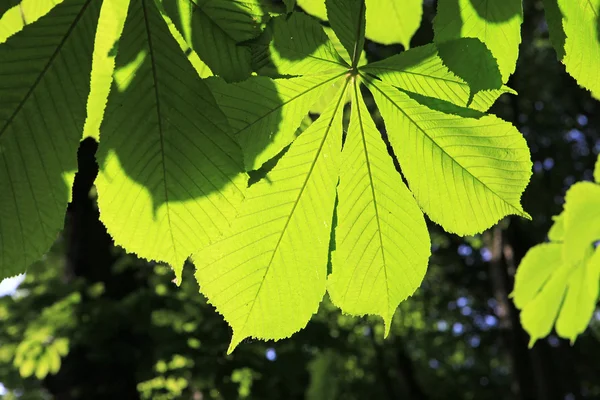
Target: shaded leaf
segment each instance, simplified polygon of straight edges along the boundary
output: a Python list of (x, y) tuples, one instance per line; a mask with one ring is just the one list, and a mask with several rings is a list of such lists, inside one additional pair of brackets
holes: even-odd
[[(583, 1), (559, 0), (558, 2), (562, 16), (562, 25), (566, 38), (564, 42), (564, 56), (562, 60), (568, 73), (577, 80), (578, 84), (590, 91), (593, 97), (600, 100), (600, 75), (597, 70), (600, 63), (600, 0), (587, 0)], [(556, 37), (560, 38), (560, 33), (556, 32), (558, 27), (554, 24), (550, 24), (548, 29), (553, 29)], [(561, 49), (557, 47), (557, 53), (560, 57)], [(560, 45), (555, 38), (553, 45)]]
[(364, 48), (365, 38), (365, 9), (364, 0), (355, 0), (351, 1), (343, 0), (327, 0), (326, 5), (332, 29), (349, 56), (350, 64), (355, 68), (358, 64), (359, 60)]
[[(229, 133), (227, 121), (204, 82), (199, 78), (170, 32), (153, 0), (132, 1), (115, 61), (117, 68), (101, 132), (101, 139), (97, 156), (100, 171), (96, 182), (101, 219), (116, 243), (146, 259), (167, 262), (173, 267), (179, 282), (183, 264), (187, 257), (222, 234), (236, 214), (238, 205), (242, 201), (246, 178), (242, 171), (241, 152)], [(133, 110), (146, 110), (143, 114)]]
[(101, 2), (89, 0), (66, 0), (34, 24), (30, 25), (0, 46), (0, 155), (0, 234), (0, 279), (24, 272), (28, 266), (47, 252), (63, 226), (66, 208), (71, 196), (71, 188), (77, 164), (77, 153), (86, 114), (85, 102), (88, 95), (95, 27), (98, 19)]
[[(502, 82), (506, 83), (510, 75), (514, 72), (519, 52), (519, 47), (521, 40), (521, 25), (523, 18), (522, 4), (521, 0), (508, 0), (500, 2), (496, 0), (439, 0), (437, 7), (437, 13), (434, 20), (435, 42), (440, 43), (457, 38), (477, 38), (487, 46), (497, 61), (502, 78)], [(477, 71), (486, 72), (482, 67)]]
[[(308, 113), (312, 105), (330, 88), (337, 89), (341, 74), (336, 73), (327, 75), (311, 76), (275, 80), (265, 77), (256, 77), (237, 84), (227, 84), (220, 80), (210, 80), (210, 88), (217, 102), (229, 120), (235, 137), (242, 148), (245, 167), (248, 171), (258, 169), (264, 163), (273, 157), (294, 140), (297, 128)], [(252, 103), (247, 101), (253, 99)]]
[(468, 83), (449, 70), (438, 53), (437, 47), (433, 44), (417, 47), (393, 56), (381, 61), (369, 64), (361, 68), (361, 72), (367, 73), (376, 76), (384, 82), (407, 91), (434, 98), (440, 99), (463, 107), (468, 106), (473, 109), (481, 111), (487, 111), (500, 95), (511, 91), (508, 87), (503, 87), (497, 90), (483, 91), (474, 94), (470, 105), (471, 89)]

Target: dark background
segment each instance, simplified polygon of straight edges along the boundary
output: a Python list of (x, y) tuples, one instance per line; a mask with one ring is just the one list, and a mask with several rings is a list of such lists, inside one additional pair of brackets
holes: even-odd
[[(520, 96), (503, 95), (490, 111), (516, 125), (529, 141), (535, 172), (522, 200), (533, 221), (510, 217), (481, 235), (465, 238), (450, 235), (430, 223), (433, 251), (426, 280), (414, 296), (400, 305), (388, 338), (384, 340), (382, 321), (376, 318), (356, 318), (342, 315), (326, 299), (306, 329), (278, 343), (246, 340), (229, 356), (225, 355), (232, 331), (198, 291), (191, 264), (185, 267), (183, 284), (178, 289), (168, 268), (136, 259), (114, 246), (99, 221), (92, 184), (96, 173), (94, 158), (96, 143), (86, 139), (79, 152), (80, 171), (76, 179), (73, 203), (69, 206), (65, 231), (46, 258), (33, 266), (16, 292), (0, 299), (0, 379), (5, 399), (220, 399), (243, 398), (266, 399), (398, 399), (555, 400), (600, 399), (600, 312), (596, 313), (587, 331), (573, 345), (552, 335), (528, 349), (529, 338), (520, 325), (518, 312), (509, 298), (517, 265), (530, 247), (544, 240), (553, 215), (560, 213), (565, 192), (577, 180), (591, 180), (594, 162), (600, 149), (600, 105), (566, 73), (549, 41), (541, 1), (524, 1), (523, 39), (517, 70), (508, 83)], [(413, 47), (431, 42), (435, 2), (426, 0), (423, 24), (411, 42)], [(383, 46), (367, 43), (368, 60), (381, 59), (402, 50), (401, 46)], [(57, 367), (57, 360), (61, 360), (58, 374), (43, 373)], [(30, 378), (22, 379), (18, 371), (34, 373)]]

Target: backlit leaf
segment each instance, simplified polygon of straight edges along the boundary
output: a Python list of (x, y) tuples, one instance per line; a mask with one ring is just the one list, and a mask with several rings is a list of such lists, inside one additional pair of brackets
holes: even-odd
[(400, 163), (402, 170), (419, 205), (433, 220), (449, 232), (465, 235), (475, 234), (488, 228), (505, 216), (512, 214), (530, 218), (522, 209), (520, 198), (531, 176), (531, 162), (528, 148), (522, 135), (510, 124), (490, 115), (475, 119), (465, 118), (436, 111), (419, 104), (404, 93), (382, 82), (372, 81), (369, 85), (386, 125), (388, 136)]
[[(487, 46), (496, 59), (502, 76), (502, 82), (506, 83), (510, 75), (514, 72), (519, 52), (519, 47), (521, 40), (521, 24), (523, 19), (522, 0), (507, 0), (503, 1), (493, 0), (439, 0), (437, 6), (437, 12), (434, 22), (435, 42), (440, 43), (457, 38), (477, 38)], [(486, 71), (481, 67), (481, 73)], [(474, 63), (480, 61), (473, 59)]]
[(341, 148), (343, 99), (347, 88), (343, 87), (334, 103), (305, 131), (298, 138), (266, 178), (251, 186), (231, 231), (221, 240), (195, 254), (193, 260), (197, 268), (196, 276), (202, 291), (225, 318), (234, 331), (229, 353), (246, 337), (277, 340), (288, 337), (305, 326), (317, 309), (325, 291), (327, 263)]
[(356, 315), (373, 314), (381, 316), (384, 320), (387, 333), (398, 304), (414, 293), (421, 283), (426, 271), (430, 249), (429, 236), (422, 212), (394, 166), (379, 132), (372, 121), (358, 88), (355, 82), (351, 118), (343, 151), (338, 196), (336, 247), (332, 261), (332, 272), (328, 280), (328, 291), (333, 302), (345, 312)]
[(70, 199), (74, 173), (77, 168), (77, 153), (86, 113), (85, 105), (88, 94), (95, 29), (102, 2), (89, 0), (66, 0), (34, 24), (30, 25), (0, 46), (0, 188), (0, 279), (24, 272), (27, 267), (47, 252), (63, 227), (66, 207)]

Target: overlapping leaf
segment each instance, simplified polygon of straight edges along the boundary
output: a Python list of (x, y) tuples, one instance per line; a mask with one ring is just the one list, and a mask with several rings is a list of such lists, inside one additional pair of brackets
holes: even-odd
[(39, 259), (49, 248), (62, 228), (74, 174), (77, 167), (77, 151), (86, 114), (85, 105), (88, 94), (94, 37), (94, 28), (98, 18), (101, 2), (89, 0), (66, 0), (51, 12), (0, 45), (0, 188), (0, 279), (23, 272), (33, 262)]
[(595, 98), (600, 99), (600, 74), (598, 74), (598, 65), (600, 65), (600, 0), (545, 0), (544, 4), (551, 38), (559, 59), (565, 64), (567, 72), (576, 79), (581, 86), (589, 90)]
[[(407, 50), (410, 46), (410, 41), (420, 25), (423, 9), (422, 0), (405, 0), (401, 2), (390, 0), (366, 0), (366, 37), (371, 40), (384, 44), (388, 44), (401, 43)], [(298, 4), (307, 12), (323, 20), (328, 20), (328, 14), (324, 0), (298, 0)], [(363, 2), (357, 1), (353, 4), (359, 4)]]
[(473, 91), (469, 83), (450, 71), (439, 54), (437, 45), (431, 44), (411, 49), (411, 50), (368, 65), (362, 68), (363, 72), (376, 76), (384, 82), (407, 91), (449, 102), (463, 107), (467, 106), (475, 110), (482, 111), (487, 111), (501, 94), (511, 92), (510, 88), (504, 87), (496, 89)]
[(64, 0), (4, 0), (0, 6), (0, 43), (4, 43), (8, 38), (22, 30), (24, 26), (35, 22)]
[(152, 0), (132, 1), (120, 42), (114, 82), (101, 130), (101, 138), (97, 156), (100, 170), (96, 183), (101, 219), (116, 243), (144, 258), (169, 262), (174, 268), (179, 279), (184, 260), (193, 252), (212, 241), (228, 228), (243, 197), (246, 176), (242, 172), (240, 149), (229, 135), (229, 126), (206, 85), (202, 82), (170, 33), (166, 23)]
[[(435, 42), (440, 43), (450, 40), (461, 38), (476, 38), (485, 44), (496, 58), (502, 78), (502, 82), (506, 83), (510, 75), (514, 72), (519, 52), (519, 45), (521, 41), (521, 25), (523, 18), (522, 4), (521, 0), (508, 0), (504, 1), (490, 0), (439, 0), (437, 7), (437, 13), (434, 22)], [(477, 66), (479, 59), (473, 59), (472, 68), (480, 68), (480, 73), (485, 73), (485, 65)]]
[[(210, 87), (220, 107), (228, 117), (236, 139), (243, 149), (245, 166), (247, 170), (254, 170), (259, 168), (263, 163), (272, 158), (284, 148), (291, 143), (295, 136), (297, 128), (312, 106), (330, 87), (336, 87), (336, 83), (341, 76), (340, 72), (317, 76), (309, 76), (276, 80), (265, 77), (260, 77), (237, 84), (226, 84), (220, 80), (210, 80)], [(254, 99), (250, 104), (247, 99)]]
[(265, 23), (269, 17), (268, 3), (262, 0), (185, 0), (167, 1), (161, 0), (166, 12), (192, 49), (199, 55), (201, 60), (216, 74), (228, 81), (241, 81), (251, 75), (251, 48), (240, 43), (255, 38), (261, 33)]

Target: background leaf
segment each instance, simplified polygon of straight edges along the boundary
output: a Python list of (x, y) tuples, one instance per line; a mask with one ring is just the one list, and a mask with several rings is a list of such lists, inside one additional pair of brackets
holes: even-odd
[(578, 263), (582, 261), (588, 248), (596, 241), (600, 239), (600, 185), (589, 182), (579, 182), (570, 187), (565, 196), (564, 217), (565, 230), (564, 249), (564, 259), (574, 263)]

